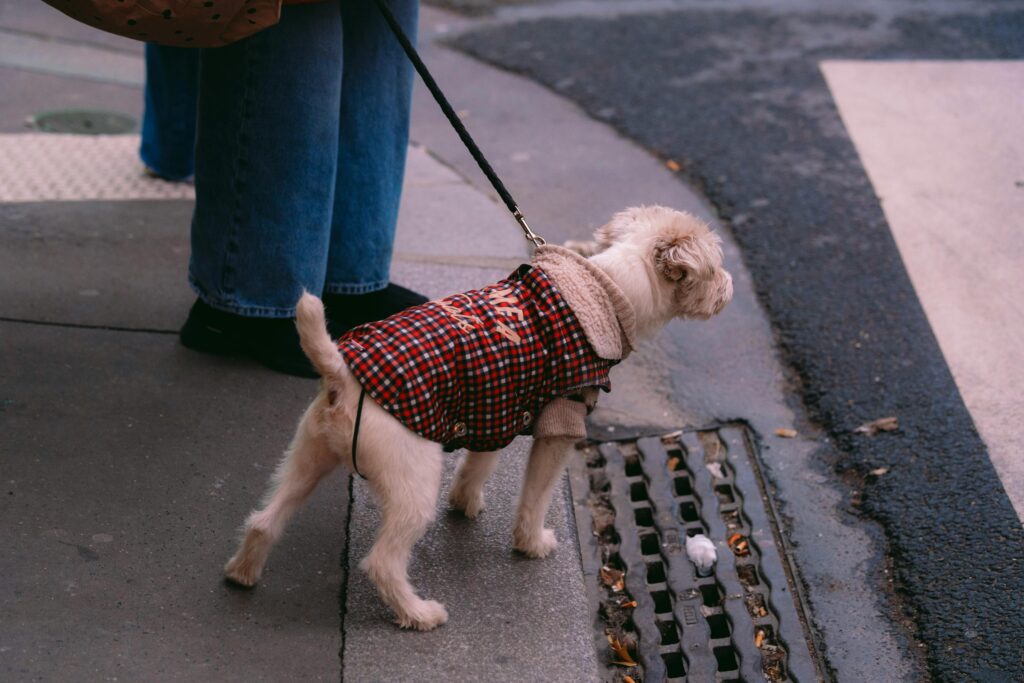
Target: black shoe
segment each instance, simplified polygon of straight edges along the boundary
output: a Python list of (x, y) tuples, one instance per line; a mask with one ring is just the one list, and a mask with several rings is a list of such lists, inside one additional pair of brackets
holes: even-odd
[(313, 378), (319, 377), (301, 349), (294, 319), (246, 317), (214, 309), (198, 298), (180, 332), (180, 342), (190, 349), (212, 354), (249, 357), (273, 370), (295, 376)]
[(328, 320), (328, 327), (332, 338), (336, 338), (353, 328), (365, 323), (384, 319), (410, 307), (425, 303), (429, 300), (420, 294), (395, 284), (389, 284), (385, 289), (369, 293), (356, 295), (324, 294), (323, 299)]

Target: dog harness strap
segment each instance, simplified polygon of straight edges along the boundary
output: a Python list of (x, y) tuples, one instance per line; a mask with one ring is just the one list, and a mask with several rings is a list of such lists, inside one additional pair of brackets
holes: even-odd
[(360, 396), (358, 402), (357, 411), (353, 428), (352, 445), (351, 449), (353, 470), (357, 475), (364, 479), (366, 478), (359, 472), (357, 461), (357, 445), (364, 400), (366, 395), (366, 390), (361, 387)]

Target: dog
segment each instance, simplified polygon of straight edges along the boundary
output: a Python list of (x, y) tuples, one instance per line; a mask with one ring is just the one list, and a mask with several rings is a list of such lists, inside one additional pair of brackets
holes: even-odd
[[(360, 564), (402, 627), (427, 631), (447, 622), (448, 614), (442, 603), (420, 598), (406, 575), (413, 547), (435, 517), (445, 447), (467, 447), (448, 499), (453, 508), (474, 519), (484, 508), (484, 484), (497, 465), (498, 449), (522, 431), (532, 432), (533, 439), (512, 536), (513, 548), (531, 558), (544, 558), (556, 548), (557, 539), (543, 523), (554, 491), (577, 441), (585, 436), (583, 422), (601, 388), (608, 390), (607, 370), (630, 353), (636, 338), (652, 335), (673, 318), (707, 319), (719, 313), (732, 297), (732, 277), (722, 266), (720, 238), (691, 214), (648, 205), (622, 211), (595, 232), (593, 241), (576, 247), (540, 246), (532, 262), (498, 284), (416, 307), (333, 341), (327, 333), (323, 302), (306, 292), (297, 305), (297, 325), (303, 350), (322, 377), (320, 391), (302, 417), (293, 440), (272, 477), (263, 507), (248, 516), (239, 548), (223, 569), (229, 582), (253, 587), (286, 523), (323, 477), (341, 463), (365, 477), (380, 503), (383, 519), (375, 544)], [(451, 349), (474, 344), (464, 359)]]

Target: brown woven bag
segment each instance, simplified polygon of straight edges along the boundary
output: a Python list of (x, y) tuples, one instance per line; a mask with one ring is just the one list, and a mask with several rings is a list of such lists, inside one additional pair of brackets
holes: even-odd
[[(48, 4), (76, 20), (105, 31), (130, 38), (169, 46), (186, 47), (218, 47), (237, 41), (277, 23), (280, 18), (282, 0), (43, 0)], [(284, 4), (308, 2), (313, 0), (285, 0)]]

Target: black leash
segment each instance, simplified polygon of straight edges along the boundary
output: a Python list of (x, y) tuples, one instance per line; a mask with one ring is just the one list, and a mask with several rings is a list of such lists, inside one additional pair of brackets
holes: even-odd
[(440, 89), (414, 47), (394, 17), (384, 0), (373, 0), (427, 87), (464, 144), (522, 229), (526, 238), (536, 246), (545, 245), (545, 240), (530, 229), (516, 203), (484, 156)]

